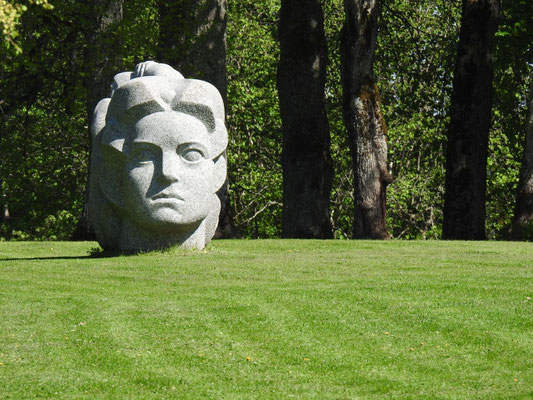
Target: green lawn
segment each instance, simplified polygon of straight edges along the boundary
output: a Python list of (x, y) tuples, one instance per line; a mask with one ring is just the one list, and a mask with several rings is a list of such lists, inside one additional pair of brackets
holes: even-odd
[(92, 257), (96, 243), (40, 242), (0, 242), (0, 399), (52, 398), (57, 399), (417, 399), (533, 399), (533, 243), (482, 242), (400, 241), (377, 242), (359, 241), (234, 240), (212, 242), (207, 251), (188, 252), (179, 250), (118, 257)]

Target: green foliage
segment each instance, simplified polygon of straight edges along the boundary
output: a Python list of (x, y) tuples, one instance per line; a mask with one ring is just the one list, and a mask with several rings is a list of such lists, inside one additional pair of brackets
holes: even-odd
[[(375, 72), (381, 93), (383, 111), (388, 128), (390, 168), (395, 180), (388, 188), (388, 227), (394, 237), (411, 239), (440, 237), (444, 184), (444, 154), (445, 136), (457, 37), (457, 24), (460, 11), (458, 3), (425, 0), (409, 1), (397, 0), (385, 3), (381, 16), (376, 55)], [(335, 169), (330, 211), (336, 238), (351, 238), (353, 210), (353, 188), (350, 155), (342, 115), (342, 89), (340, 85), (340, 58), (339, 47), (341, 28), (344, 21), (343, 1), (333, 0), (324, 3), (325, 25), (329, 48), (329, 61), (326, 96), (332, 139), (332, 153)]]
[(78, 221), (79, 210), (76, 210), (76, 215), (66, 210), (61, 210), (55, 214), (57, 215), (50, 215), (45, 218), (43, 226), (39, 227), (35, 229), (37, 235), (44, 240), (69, 240), (75, 228)]
[(530, 1), (518, 0), (510, 2), (503, 2), (499, 28), (496, 34), (495, 47), (495, 68), (493, 112), (493, 127), (490, 135), (487, 188), (487, 231), (490, 238), (503, 238), (507, 236), (513, 215), (520, 168), (525, 140), (528, 90), (531, 78), (530, 69), (533, 64), (533, 18)]
[(227, 122), (229, 133), (228, 155), (230, 192), (237, 229), (244, 237), (270, 237), (279, 235), (281, 231), (281, 213), (282, 181), (280, 160), (281, 156), (281, 129), (276, 84), (276, 73), (279, 56), (279, 47), (276, 41), (279, 4), (274, 0), (255, 2), (240, 0), (230, 2), (228, 12), (228, 105)]
[(413, 1), (395, 0), (386, 4), (383, 10), (376, 57), (376, 71), (382, 96), (384, 114), (388, 127), (389, 160), (394, 181), (388, 188), (388, 227), (394, 237), (411, 239), (440, 237), (441, 232), (445, 169), (445, 147), (449, 105), (451, 93), (460, 8), (459, 2), (417, 0)]
[(126, 70), (132, 70), (139, 63), (148, 60), (156, 59), (157, 51), (157, 45), (159, 34), (159, 29), (158, 14), (156, 6), (156, 0), (132, 0), (124, 2), (124, 15), (122, 23), (119, 28), (119, 35), (121, 43), (122, 66), (117, 66), (117, 73)]
[(96, 243), (0, 243), (0, 291), (5, 294), (0, 302), (0, 335), (0, 392), (5, 399), (51, 398), (56, 399), (367, 399), (530, 399), (533, 388), (533, 299), (533, 270), (531, 266), (531, 244), (502, 242), (459, 242), (251, 240), (214, 241), (206, 251), (189, 252), (180, 250), (107, 258), (102, 254), (86, 255)]
[[(2, 47), (0, 102), (0, 179), (2, 208), (7, 207), (10, 217), (1, 219), (0, 234), (1, 238), (38, 239), (68, 237), (84, 203), (89, 144), (87, 124), (87, 79), (91, 74), (92, 63), (87, 61), (92, 25), (84, 18), (91, 3), (68, 0), (54, 0), (52, 10), (24, 1), (28, 11), (20, 14), (16, 42), (22, 51), (19, 55), (13, 47)], [(388, 188), (388, 226), (394, 238), (440, 238), (442, 218), (446, 132), (460, 17), (460, 2), (441, 0), (391, 0), (384, 3), (380, 24), (375, 69), (387, 124), (390, 168), (395, 181)], [(228, 150), (230, 194), (236, 224), (242, 236), (250, 238), (279, 236), (281, 229), (282, 175), (281, 168), (281, 125), (276, 85), (276, 74), (279, 52), (277, 25), (280, 3), (275, 0), (248, 1), (235, 0), (228, 3), (228, 89), (227, 122), (230, 140)], [(524, 138), (529, 64), (533, 61), (531, 34), (533, 27), (529, 0), (502, 2), (502, 17), (495, 44), (494, 114), (488, 166), (487, 229), (491, 238), (504, 238), (511, 220)], [(352, 238), (353, 188), (350, 156), (342, 115), (342, 90), (340, 86), (340, 34), (344, 18), (343, 0), (327, 0), (323, 4), (329, 59), (325, 97), (331, 132), (331, 150), (335, 173), (331, 196), (331, 217), (335, 238)], [(121, 64), (116, 66), (117, 72), (132, 69), (139, 61), (156, 58), (159, 27), (155, 0), (124, 1), (124, 19), (119, 28)]]
[[(85, 100), (86, 92), (77, 60), (82, 58), (82, 24), (74, 24), (77, 9), (73, 3), (65, 1), (56, 3), (52, 11), (44, 10), (39, 7), (31, 7), (23, 16), (18, 40), (22, 50), (20, 55), (7, 50), (4, 54), (9, 61), (0, 66), (4, 85), (0, 89), (3, 111), (0, 128), (0, 155), (3, 161), (0, 165), (4, 206), (8, 208), (10, 217), (4, 224), (7, 237), (13, 235), (17, 238), (43, 238), (57, 236), (54, 232), (45, 232), (51, 217), (62, 210), (73, 215), (81, 214), (86, 177), (88, 144)], [(66, 238), (72, 232), (67, 230), (58, 237)], [(63, 224), (66, 229), (71, 229), (70, 224)]]
[[(32, 7), (22, 16), (18, 40), (22, 54), (4, 48), (2, 54), (8, 62), (0, 64), (0, 74), (3, 78), (3, 84), (0, 88), (1, 123), (0, 128), (0, 181), (2, 189), (2, 206), (6, 206), (10, 217), (2, 221), (1, 237), (17, 239), (67, 239), (72, 233), (78, 218), (82, 213), (87, 177), (89, 141), (87, 122), (87, 93), (86, 80), (90, 73), (86, 60), (88, 31), (93, 28), (91, 23), (83, 18), (89, 5), (70, 0), (55, 0), (53, 10), (44, 10), (40, 7)], [(126, 68), (133, 68), (136, 62), (153, 56), (157, 31), (150, 27), (155, 19), (154, 11), (147, 2), (127, 2), (124, 12), (124, 22), (121, 28), (122, 46)], [(122, 67), (117, 65), (117, 72), (122, 71)]]
[[(16, 3), (6, 0), (0, 0), (0, 25), (2, 28), (3, 44), (6, 49), (12, 48), (16, 53), (20, 53), (22, 50), (16, 42), (16, 38), (18, 37), (19, 33), (17, 29), (22, 14), (28, 10), (27, 4)], [(48, 10), (53, 9), (53, 6), (46, 0), (25, 0), (28, 5), (32, 5), (34, 4)]]
[[(397, 0), (384, 3), (376, 62), (376, 72), (382, 94), (385, 118), (388, 124), (389, 146), (389, 158), (395, 180), (388, 190), (388, 225), (394, 237), (407, 238), (439, 238), (441, 231), (445, 170), (445, 144), (460, 16), (460, 2), (418, 0), (414, 1)], [(505, 238), (512, 217), (524, 140), (529, 63), (533, 61), (531, 41), (533, 26), (529, 1), (503, 2), (501, 23), (496, 35), (493, 122), (490, 138), (487, 172), (487, 230), (489, 238)]]

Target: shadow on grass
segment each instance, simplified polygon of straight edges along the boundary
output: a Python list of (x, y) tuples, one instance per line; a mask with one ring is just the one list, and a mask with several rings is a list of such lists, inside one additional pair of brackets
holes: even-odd
[(49, 257), (24, 257), (14, 258), (16, 257), (10, 258), (0, 258), (0, 262), (15, 261), (24, 261), (45, 260), (57, 260), (78, 259), (85, 259), (94, 258), (90, 256), (59, 256), (55, 257), (51, 256)]
[(124, 256), (130, 256), (139, 254), (142, 252), (128, 251), (114, 251), (104, 250), (98, 247), (90, 249), (88, 255), (78, 256), (54, 256), (32, 257), (6, 257), (0, 258), (0, 262), (13, 261), (24, 261), (47, 260), (62, 260), (85, 259), (106, 258), (110, 258)]
[(174, 251), (177, 254), (191, 254), (200, 252), (205, 253), (206, 249), (198, 251), (183, 249), (180, 252), (178, 247), (172, 246), (170, 247), (150, 251), (142, 250), (133, 251), (125, 250), (105, 250), (100, 247), (95, 247), (89, 250), (88, 255), (74, 256), (53, 256), (31, 257), (6, 257), (0, 258), (0, 262), (17, 261), (53, 260), (93, 259), (104, 258), (125, 257), (139, 255), (154, 252), (160, 252), (165, 253)]

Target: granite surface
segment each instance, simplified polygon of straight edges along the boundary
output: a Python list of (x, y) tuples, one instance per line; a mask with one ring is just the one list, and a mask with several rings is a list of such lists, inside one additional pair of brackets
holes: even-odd
[(189, 248), (204, 248), (214, 235), (218, 222), (220, 203), (215, 193), (224, 183), (226, 176), (226, 148), (228, 139), (224, 121), (224, 107), (222, 98), (216, 88), (207, 82), (185, 78), (170, 66), (150, 61), (138, 64), (134, 72), (124, 72), (116, 75), (112, 84), (110, 97), (102, 99), (95, 108), (91, 129), (93, 140), (91, 159), (89, 202), (89, 217), (101, 246), (107, 250), (153, 250), (177, 245)]

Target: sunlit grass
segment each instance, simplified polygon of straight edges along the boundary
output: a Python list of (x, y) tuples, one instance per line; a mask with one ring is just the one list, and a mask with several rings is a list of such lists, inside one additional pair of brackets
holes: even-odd
[(525, 243), (481, 242), (439, 242), (299, 241), (285, 240), (251, 241), (214, 241), (207, 251), (188, 252), (184, 250), (109, 257), (94, 250), (96, 243), (21, 242), (0, 244), (0, 398), (107, 399), (238, 399), (350, 399), (359, 398), (448, 399), (533, 399), (533, 245)]

